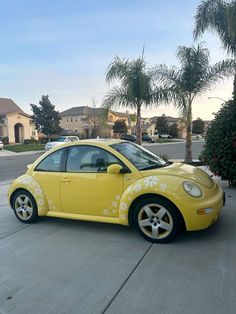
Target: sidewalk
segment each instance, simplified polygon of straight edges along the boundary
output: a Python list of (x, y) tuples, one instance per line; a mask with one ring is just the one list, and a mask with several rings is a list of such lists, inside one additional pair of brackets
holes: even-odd
[(20, 152), (18, 153), (6, 150), (4, 150), (4, 149), (0, 151), (0, 157), (16, 156), (17, 155), (29, 155), (33, 154), (42, 153), (45, 151), (43, 150), (34, 151)]

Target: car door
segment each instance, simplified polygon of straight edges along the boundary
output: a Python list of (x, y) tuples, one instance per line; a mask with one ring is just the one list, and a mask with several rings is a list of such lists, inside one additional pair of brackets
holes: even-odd
[(52, 153), (44, 158), (36, 167), (32, 175), (39, 183), (46, 197), (49, 206), (49, 210), (54, 211), (61, 211), (61, 200), (60, 196), (61, 176), (61, 161), (66, 152), (66, 149), (61, 149)]
[(116, 157), (107, 151), (99, 147), (90, 145), (79, 145), (77, 146), (73, 146), (69, 149), (65, 172), (61, 174), (61, 198), (62, 210), (68, 213), (98, 216), (103, 216), (118, 217), (118, 206), (123, 190), (123, 174), (108, 174), (106, 170), (110, 164), (121, 163)]

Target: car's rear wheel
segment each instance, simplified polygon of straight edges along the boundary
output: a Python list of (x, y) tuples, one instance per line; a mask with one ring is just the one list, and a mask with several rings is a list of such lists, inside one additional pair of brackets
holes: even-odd
[(158, 243), (165, 243), (170, 241), (176, 238), (181, 226), (181, 218), (180, 214), (175, 206), (170, 202), (164, 199), (156, 197), (149, 197), (146, 199), (144, 199), (139, 202), (134, 209), (133, 214), (133, 222), (136, 230), (140, 233), (142, 237), (151, 242)]
[(37, 205), (32, 195), (28, 192), (24, 190), (17, 191), (13, 198), (13, 206), (14, 212), (17, 218), (22, 222), (27, 223), (31, 223), (35, 222), (38, 217)]

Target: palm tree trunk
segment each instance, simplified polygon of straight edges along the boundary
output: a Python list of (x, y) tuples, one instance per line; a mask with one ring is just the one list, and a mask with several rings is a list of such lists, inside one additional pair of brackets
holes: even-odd
[(136, 143), (139, 145), (143, 144), (142, 143), (142, 139), (141, 124), (141, 106), (138, 102), (137, 107), (137, 114), (136, 129)]
[(233, 100), (236, 107), (236, 68), (235, 71), (234, 77), (233, 88)]
[(185, 155), (185, 163), (192, 163), (192, 102), (193, 101), (189, 100), (188, 107), (187, 117), (186, 130), (186, 138)]

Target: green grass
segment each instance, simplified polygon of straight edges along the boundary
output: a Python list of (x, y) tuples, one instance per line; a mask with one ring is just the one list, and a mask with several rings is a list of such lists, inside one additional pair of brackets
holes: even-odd
[(14, 145), (4, 145), (4, 149), (7, 150), (18, 153), (19, 152), (36, 151), (44, 150), (45, 144), (16, 144)]

